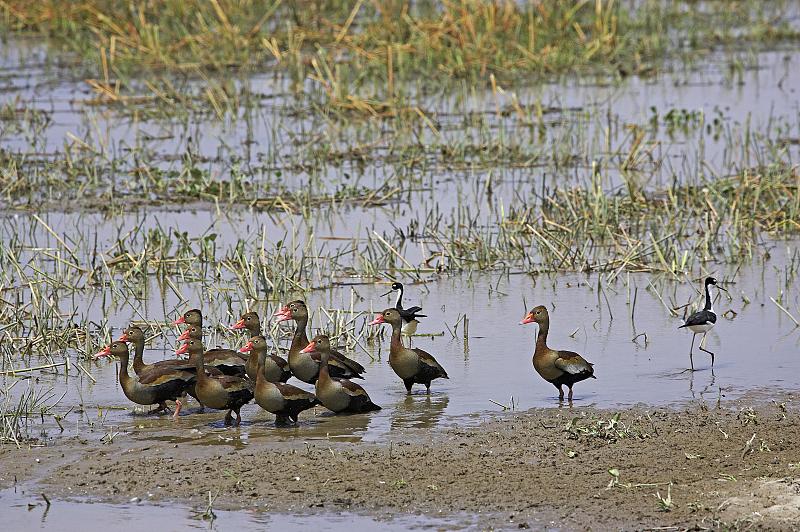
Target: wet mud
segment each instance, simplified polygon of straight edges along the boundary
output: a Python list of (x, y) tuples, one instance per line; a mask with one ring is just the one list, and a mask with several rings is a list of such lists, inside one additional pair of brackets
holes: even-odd
[(52, 446), (22, 450), (0, 448), (1, 486), (32, 485), (52, 499), (89, 500), (111, 503), (146, 501), (159, 505), (179, 505), (204, 510), (212, 493), (214, 508), (245, 510), (272, 515), (304, 515), (325, 524), (327, 516), (343, 512), (383, 519), (418, 516), (415, 526), (436, 519), (451, 518), (447, 527), (578, 530), (585, 529), (716, 529), (731, 528), (792, 529), (797, 523), (800, 500), (800, 449), (797, 444), (800, 422), (797, 396), (787, 395), (773, 401), (752, 394), (728, 403), (691, 402), (679, 409), (636, 407), (619, 410), (567, 407), (495, 414), (470, 428), (407, 429), (380, 443), (342, 441), (337, 439), (240, 441), (235, 428), (215, 443), (174, 432), (172, 439), (118, 438), (104, 445), (80, 437), (60, 440)]

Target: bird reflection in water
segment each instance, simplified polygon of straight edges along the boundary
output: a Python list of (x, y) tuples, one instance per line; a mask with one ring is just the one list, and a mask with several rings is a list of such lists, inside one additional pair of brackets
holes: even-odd
[(310, 423), (304, 427), (303, 434), (306, 439), (330, 439), (342, 442), (350, 442), (354, 443), (362, 441), (363, 437), (367, 431), (372, 417), (366, 413), (336, 415), (326, 411), (322, 413), (312, 418), (307, 418)]
[(412, 395), (407, 395), (401, 400), (396, 403), (391, 418), (391, 429), (416, 428), (433, 428), (438, 424), (449, 402), (449, 397), (446, 395), (428, 395), (414, 394)]

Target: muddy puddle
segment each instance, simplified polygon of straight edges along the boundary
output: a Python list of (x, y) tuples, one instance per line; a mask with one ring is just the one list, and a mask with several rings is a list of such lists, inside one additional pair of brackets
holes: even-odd
[(0, 505), (3, 509), (4, 526), (8, 530), (34, 530), (53, 531), (81, 529), (91, 523), (91, 530), (113, 529), (124, 523), (123, 529), (130, 532), (154, 530), (191, 530), (228, 531), (277, 527), (283, 530), (322, 530), (334, 532), (352, 530), (353, 525), (365, 531), (442, 530), (455, 530), (470, 525), (468, 520), (404, 517), (379, 519), (355, 514), (335, 514), (306, 516), (277, 514), (265, 512), (247, 512), (219, 510), (193, 509), (178, 505), (162, 506), (134, 500), (128, 505), (115, 505), (87, 500), (79, 502), (72, 501), (44, 499), (41, 493), (15, 488), (0, 490)]

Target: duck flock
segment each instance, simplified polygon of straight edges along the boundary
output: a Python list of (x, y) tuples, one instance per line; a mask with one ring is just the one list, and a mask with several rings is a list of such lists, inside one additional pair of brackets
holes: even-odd
[[(159, 405), (155, 412), (169, 411), (168, 401), (175, 401), (174, 418), (178, 417), (186, 394), (195, 398), (202, 407), (226, 411), (225, 424), (240, 424), (240, 408), (253, 400), (263, 409), (275, 415), (276, 424), (296, 423), (301, 412), (319, 404), (335, 413), (361, 413), (382, 409), (370, 399), (366, 390), (352, 380), (364, 379), (365, 367), (332, 348), (329, 336), (320, 334), (309, 341), (306, 331), (310, 312), (303, 301), (295, 299), (273, 314), (277, 322), (294, 321), (296, 325), (287, 360), (276, 354), (263, 335), (259, 316), (254, 312), (246, 312), (232, 328), (247, 331), (249, 338), (239, 350), (217, 348), (206, 350), (203, 343), (203, 315), (200, 309), (190, 309), (173, 322), (186, 327), (178, 339), (184, 342), (176, 351), (177, 355), (188, 355), (188, 359), (179, 358), (147, 364), (143, 360), (145, 337), (143, 330), (135, 325), (129, 326), (118, 339), (96, 354), (95, 358), (114, 356), (120, 360), (119, 382), (126, 397), (139, 405)], [(421, 349), (406, 347), (403, 338), (416, 332), (418, 318), (426, 317), (419, 306), (404, 309), (402, 302), (404, 288), (401, 283), (393, 283), (392, 288), (397, 294), (396, 305), (379, 313), (368, 325), (377, 326), (384, 324), (391, 326), (389, 365), (410, 394), (414, 384), (424, 385), (428, 394), (433, 380), (449, 377), (443, 366), (429, 353)], [(574, 383), (595, 377), (593, 365), (576, 352), (548, 348), (549, 313), (546, 307), (540, 305), (529, 311), (519, 323), (537, 323), (538, 331), (533, 358), (533, 367), (540, 376), (559, 390), (559, 399), (563, 399), (565, 384), (571, 401)], [(693, 371), (692, 351), (696, 335), (708, 332), (717, 322), (708, 288), (718, 283), (710, 276), (704, 283), (706, 300), (704, 309), (689, 316), (683, 326), (693, 333), (690, 360)], [(287, 383), (290, 377), (314, 386), (314, 393)], [(134, 347), (133, 376), (129, 372), (129, 343)], [(713, 366), (714, 354), (704, 349), (702, 339), (699, 348), (711, 355)]]

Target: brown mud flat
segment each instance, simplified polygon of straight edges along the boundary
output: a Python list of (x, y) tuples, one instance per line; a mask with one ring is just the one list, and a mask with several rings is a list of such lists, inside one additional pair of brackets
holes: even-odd
[(587, 529), (744, 529), (795, 530), (800, 521), (800, 411), (797, 396), (787, 395), (769, 403), (745, 399), (716, 405), (692, 404), (683, 409), (637, 407), (618, 411), (578, 407), (502, 414), (473, 427), (423, 431), (404, 431), (383, 443), (346, 443), (327, 440), (255, 443), (244, 446), (193, 444), (175, 434), (174, 442), (118, 437), (107, 446), (70, 437), (49, 446), (19, 450), (8, 446), (0, 449), (0, 485), (7, 487), (15, 481), (35, 486), (51, 496), (123, 503), (135, 498), (206, 508), (209, 491), (217, 495), (214, 508), (300, 514), (352, 512), (383, 518), (401, 514), (455, 518), (476, 528)]

